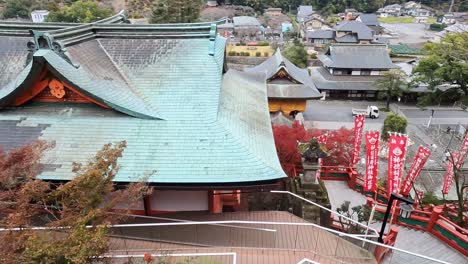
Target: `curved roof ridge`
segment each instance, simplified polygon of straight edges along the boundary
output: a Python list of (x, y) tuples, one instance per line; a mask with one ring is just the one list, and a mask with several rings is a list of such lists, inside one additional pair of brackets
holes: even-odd
[[(87, 72), (79, 67), (75, 67), (52, 50), (40, 49), (34, 53), (32, 60), (23, 70), (18, 76), (5, 87), (0, 90), (0, 105), (5, 105), (9, 103), (16, 94), (22, 92), (34, 82), (43, 70), (46, 64), (50, 65), (49, 69), (58, 77), (61, 77), (62, 80), (92, 99), (104, 104), (117, 111), (135, 117), (149, 119), (163, 119), (156, 113), (154, 109), (130, 90), (123, 87), (118, 87), (114, 85), (112, 88), (113, 94), (109, 94), (105, 93), (100, 85), (98, 85), (88, 76)], [(106, 80), (100, 81), (105, 85)]]
[(92, 23), (78, 23), (56, 22), (43, 22), (39, 23), (29, 22), (22, 22), (0, 21), (0, 35), (11, 35), (30, 36), (30, 30), (45, 31), (53, 34), (55, 33), (66, 32), (72, 29), (80, 28), (85, 27), (90, 24), (104, 24), (123, 23), (127, 21), (124, 9), (118, 13), (110, 17), (96, 21)]

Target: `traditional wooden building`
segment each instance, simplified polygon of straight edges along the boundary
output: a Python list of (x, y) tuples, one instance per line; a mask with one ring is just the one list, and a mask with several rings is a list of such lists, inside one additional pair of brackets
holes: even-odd
[(119, 15), (91, 24), (54, 24), (0, 23), (0, 145), (7, 151), (38, 139), (56, 142), (55, 148), (47, 152), (43, 160), (44, 168), (38, 178), (53, 182), (65, 182), (73, 178), (72, 162), (85, 162), (107, 143), (125, 140), (128, 145), (119, 161), (121, 167), (114, 181), (121, 185), (145, 179), (154, 189), (154, 193), (132, 209), (135, 213), (148, 215), (171, 211), (203, 211), (220, 212), (225, 207), (239, 205), (239, 190), (277, 186), (278, 180), (286, 176), (281, 167), (275, 150), (267, 103), (267, 89), (264, 74), (230, 70), (225, 73), (224, 62), (226, 39), (217, 36), (216, 24), (205, 23), (166, 25), (137, 25), (123, 24), (125, 16)]
[(323, 65), (322, 67), (314, 67), (311, 71), (311, 75), (320, 91), (325, 92), (327, 97), (338, 98), (363, 99), (376, 99), (377, 95), (378, 89), (375, 85), (375, 81), (381, 78), (384, 73), (389, 70), (397, 67), (391, 60), (386, 45), (376, 44), (371, 44), (367, 45), (361, 44), (332, 44), (326, 53), (318, 56)]
[(287, 115), (294, 114), (298, 112), (305, 112), (307, 100), (321, 98), (322, 96), (316, 87), (307, 69), (301, 69), (292, 63), (282, 55), (280, 49), (278, 48), (274, 55), (255, 67), (246, 69), (245, 71), (251, 73), (266, 74), (268, 91), (268, 101), (269, 111), (274, 112), (281, 111)]

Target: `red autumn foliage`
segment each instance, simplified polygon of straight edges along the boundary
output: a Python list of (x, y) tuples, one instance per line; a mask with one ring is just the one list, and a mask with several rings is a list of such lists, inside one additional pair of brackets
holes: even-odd
[[(294, 173), (295, 169), (302, 169), (301, 160), (301, 156), (298, 151), (297, 141), (306, 142), (327, 132), (328, 131), (313, 128), (306, 130), (303, 125), (299, 124), (298, 122), (294, 122), (292, 127), (284, 126), (273, 126), (273, 131), (277, 153), (283, 169), (289, 177), (295, 177)], [(329, 157), (323, 159), (323, 164), (326, 166), (347, 166), (350, 164), (353, 147), (354, 133), (353, 129), (340, 128), (340, 129), (328, 132), (328, 138), (325, 146), (328, 151)]]

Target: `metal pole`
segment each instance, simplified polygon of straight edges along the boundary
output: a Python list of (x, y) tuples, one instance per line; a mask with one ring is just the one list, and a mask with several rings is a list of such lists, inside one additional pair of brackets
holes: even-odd
[[(374, 204), (371, 211), (370, 216), (368, 221), (366, 230), (365, 235), (366, 236), (368, 235), (369, 227), (371, 223), (372, 219), (373, 220), (376, 207), (376, 205)], [(362, 245), (363, 249), (365, 247), (365, 243), (367, 242), (363, 241)]]
[(427, 128), (429, 128), (433, 117), (434, 115), (435, 110), (433, 108), (431, 111), (431, 115), (429, 119), (429, 121), (427, 125)]
[(396, 199), (404, 202), (408, 204), (413, 204), (414, 202), (414, 201), (407, 199), (394, 193), (391, 193), (390, 198), (388, 203), (387, 208), (382, 225), (381, 232), (380, 230), (378, 241), (381, 243), (383, 243), (383, 236), (388, 218), (389, 215), (394, 201)]
[(379, 234), (378, 242), (383, 243), (383, 236), (387, 222), (391, 209), (393, 203), (394, 197), (393, 192), (390, 196), (389, 203), (388, 201), (387, 208), (382, 225), (381, 230)]

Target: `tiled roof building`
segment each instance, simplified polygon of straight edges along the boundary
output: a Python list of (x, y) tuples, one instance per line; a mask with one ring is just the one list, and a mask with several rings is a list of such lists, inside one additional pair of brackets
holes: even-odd
[[(121, 14), (92, 24), (75, 25), (65, 24), (33, 24), (36, 31), (28, 32), (29, 24), (0, 24), (0, 143), (7, 150), (38, 139), (56, 142), (56, 147), (48, 152), (44, 160), (47, 166), (39, 177), (46, 180), (63, 181), (72, 179), (72, 162), (85, 162), (106, 143), (127, 140), (127, 147), (119, 161), (121, 168), (114, 181), (123, 183), (139, 181), (149, 174), (147, 181), (157, 188), (191, 186), (204, 189), (200, 197), (208, 199), (207, 192), (222, 188), (238, 187), (275, 182), (285, 176), (276, 155), (267, 105), (267, 92), (264, 74), (231, 71), (224, 72), (225, 39), (216, 35), (216, 24), (137, 25), (121, 24), (125, 19)], [(206, 210), (207, 204), (199, 207)]]
[(375, 81), (379, 79), (384, 72), (397, 67), (391, 60), (386, 45), (376, 44), (370, 44), (366, 45), (360, 44), (332, 44), (326, 53), (318, 56), (324, 67), (314, 67), (310, 73), (320, 91), (328, 93), (326, 96), (346, 98), (376, 98), (378, 89), (375, 86)]
[(266, 74), (268, 91), (268, 100), (270, 112), (283, 111), (283, 113), (288, 114), (295, 111), (300, 112), (304, 112), (306, 105), (306, 101), (309, 99), (316, 99), (322, 97), (315, 85), (307, 69), (303, 69), (298, 67), (292, 63), (282, 55), (280, 49), (277, 49), (274, 55), (262, 63), (252, 68), (248, 68), (244, 71), (252, 73)]

